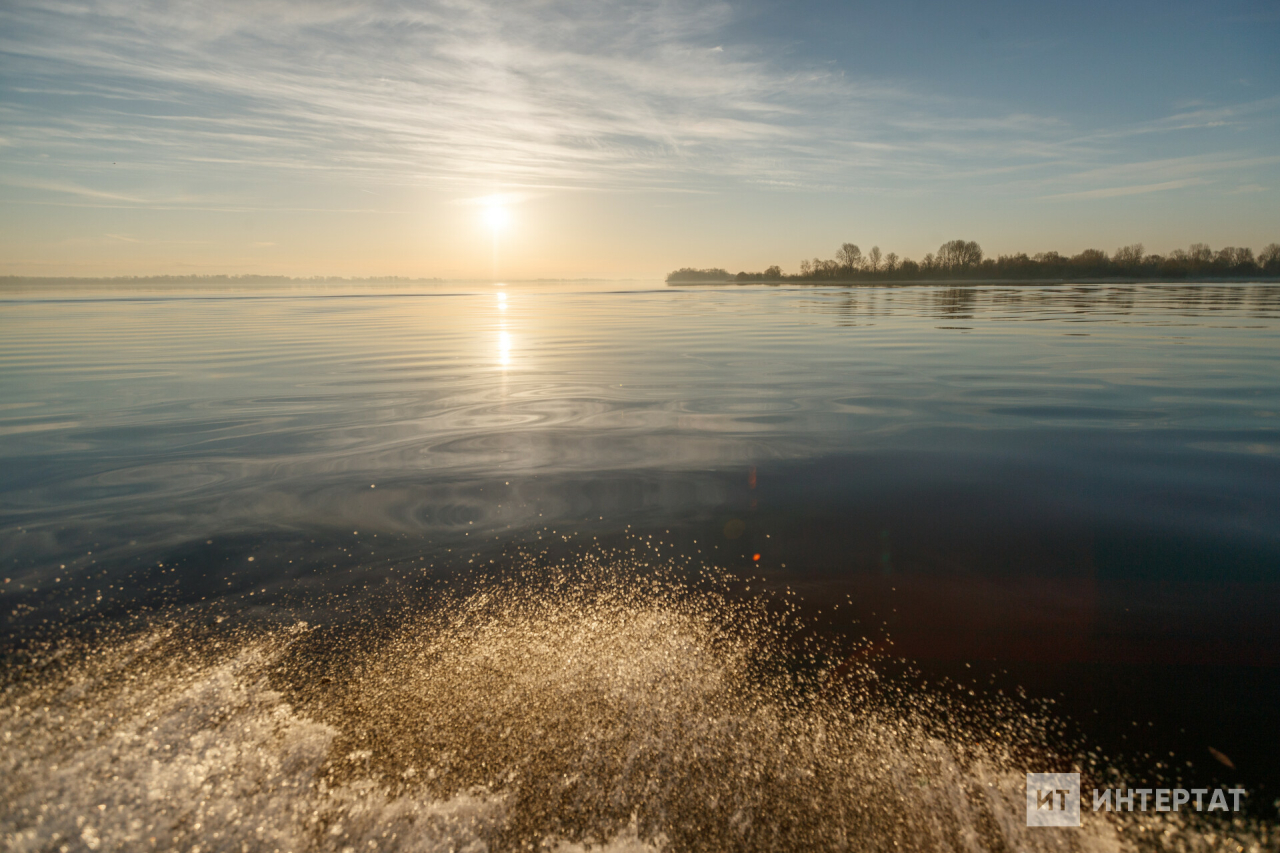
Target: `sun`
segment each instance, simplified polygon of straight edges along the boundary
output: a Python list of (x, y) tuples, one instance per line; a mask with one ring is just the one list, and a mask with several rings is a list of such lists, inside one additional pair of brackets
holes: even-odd
[(491, 203), (485, 207), (483, 214), (483, 218), (488, 227), (495, 232), (504, 229), (510, 220), (510, 214), (507, 208), (501, 204), (495, 203)]

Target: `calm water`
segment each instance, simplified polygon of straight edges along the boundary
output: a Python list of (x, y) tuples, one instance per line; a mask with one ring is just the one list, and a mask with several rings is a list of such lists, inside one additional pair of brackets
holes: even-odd
[[(916, 662), (918, 679), (978, 680), (981, 688), (1048, 698), (1072, 730), (1139, 773), (1173, 768), (1194, 782), (1248, 784), (1252, 814), (1274, 821), (1280, 762), (1280, 422), (1280, 288), (1272, 285), (1150, 285), (911, 287), (669, 287), (647, 283), (337, 285), (289, 288), (7, 287), (0, 291), (0, 509), (4, 642), (16, 662), (48, 636), (167, 613), (226, 626), (306, 620), (334, 632), (395, 607), (427, 610), (444, 583), (474, 583), (478, 568), (500, 572), (525, 552), (542, 566), (615, 556), (623, 586), (660, 563), (725, 569), (780, 597), (826, 636), (866, 637), (880, 651)], [(450, 799), (479, 838), (499, 816)], [(644, 811), (614, 842), (654, 836)], [(275, 684), (305, 727), (304, 701)], [(591, 833), (557, 824), (559, 836), (581, 842)], [(440, 829), (456, 845), (463, 829)]]

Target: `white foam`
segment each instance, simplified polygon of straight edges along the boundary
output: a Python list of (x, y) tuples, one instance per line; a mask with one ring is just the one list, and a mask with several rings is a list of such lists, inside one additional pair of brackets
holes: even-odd
[[(248, 646), (229, 660), (201, 669), (125, 675), (124, 685), (103, 685), (130, 663), (130, 653), (99, 657), (94, 667), (81, 668), (64, 684), (7, 696), (3, 716), (4, 749), (0, 838), (10, 851), (179, 849), (199, 853), (248, 850), (397, 849), (420, 851), (478, 851), (488, 849), (477, 833), (502, 818), (502, 798), (461, 794), (447, 801), (387, 797), (369, 782), (329, 788), (319, 773), (336, 733), (329, 726), (299, 718), (260, 674), (272, 652), (266, 643)], [(153, 637), (129, 650), (138, 653)]]

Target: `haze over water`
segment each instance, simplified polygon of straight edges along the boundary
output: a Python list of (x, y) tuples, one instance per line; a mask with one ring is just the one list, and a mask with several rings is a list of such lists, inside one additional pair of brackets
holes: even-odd
[[(686, 844), (691, 794), (622, 785), (568, 823), (551, 821), (553, 794), (446, 760), (427, 798), (412, 780), (444, 751), (402, 733), (444, 724), (421, 672), (452, 686), (471, 719), (526, 720), (550, 713), (549, 683), (610, 697), (600, 708), (644, 707), (613, 727), (629, 732), (754, 707), (750, 721), (801, 719), (813, 761), (917, 756), (908, 723), (901, 752), (868, 746), (869, 726), (813, 748), (814, 712), (793, 710), (780, 683), (754, 684), (733, 655), (786, 658), (750, 609), (762, 588), (787, 601), (825, 637), (865, 638), (890, 670), (914, 660), (919, 677), (1056, 700), (1039, 708), (1132, 771), (1249, 785), (1251, 815), (1275, 821), (1280, 626), (1280, 286), (1259, 284), (831, 287), (668, 287), (652, 282), (226, 284), (218, 286), (84, 283), (53, 288), (6, 285), (0, 296), (0, 524), (5, 646), (16, 663), (40, 658), (42, 641), (109, 623), (131, 640), (194, 613), (207, 640), (239, 650), (172, 672), (154, 660), (143, 670), (186, 745), (208, 734), (192, 689), (216, 706), (285, 718), (284, 742), (238, 741), (241, 752), (283, 750), (268, 786), (305, 788), (339, 749), (368, 750), (387, 799), (373, 827), (409, 820), (424, 850), (543, 837), (565, 843)], [(116, 742), (110, 761), (53, 740), (11, 759), (29, 775), (2, 818), (15, 850), (57, 847), (24, 809), (41, 773), (75, 765), (86, 780), (127, 766), (143, 792), (149, 759)], [(646, 772), (701, 778), (675, 757), (703, 748), (722, 771), (733, 743), (778, 743), (749, 724), (737, 734), (690, 734)], [(255, 813), (291, 839), (294, 809), (218, 788), (220, 826)], [(285, 844), (340, 847), (367, 802), (345, 787), (334, 817)], [(508, 610), (463, 605), (452, 628), (438, 608), (440, 589), (485, 589), (491, 571)], [(545, 679), (521, 695), (465, 680), (480, 660)], [(941, 776), (1011, 787), (1017, 763), (993, 757), (983, 772), (958, 763)], [(863, 838), (945, 847), (966, 817), (935, 832), (895, 836), (873, 820)], [(93, 686), (130, 667), (101, 653), (61, 677)], [(184, 831), (124, 785), (117, 804), (181, 839)], [(99, 782), (67, 780), (56, 799), (71, 809), (98, 809)], [(681, 585), (703, 566), (736, 574), (720, 599)], [(266, 628), (299, 631), (299, 619), (332, 637), (305, 654)], [(247, 656), (292, 661), (267, 689), (245, 673)], [(528, 768), (541, 735), (530, 732), (523, 748), (486, 753), (485, 762)], [(22, 679), (5, 696), (10, 731), (42, 730), (23, 715)], [(123, 818), (92, 836), (123, 847), (149, 836)], [(144, 703), (107, 692), (95, 706), (134, 720)], [(1012, 845), (1030, 842), (989, 815), (972, 826)], [(712, 639), (741, 619), (757, 627), (727, 652)], [(343, 726), (384, 725), (385, 756)], [(755, 803), (755, 828), (801, 806)], [(90, 846), (73, 812), (48, 821)], [(731, 846), (768, 847), (761, 830), (743, 829)], [(205, 750), (190, 760), (212, 779), (221, 759)], [(646, 705), (660, 695), (679, 696), (703, 710)], [(313, 696), (320, 671), (346, 699)], [(840, 846), (819, 818), (804, 838)], [(394, 610), (392, 641), (366, 627)], [(461, 743), (491, 741), (451, 717)], [(586, 578), (539, 587), (566, 565)], [(581, 746), (571, 733), (553, 747), (561, 758)], [(707, 700), (713, 682), (747, 693)], [(349, 769), (324, 778), (340, 788), (361, 774)], [(1075, 747), (1049, 739), (1039, 747), (1069, 757)], [(884, 713), (863, 681), (852, 694)], [(411, 726), (386, 708), (418, 708)], [(651, 572), (665, 591), (643, 592)]]

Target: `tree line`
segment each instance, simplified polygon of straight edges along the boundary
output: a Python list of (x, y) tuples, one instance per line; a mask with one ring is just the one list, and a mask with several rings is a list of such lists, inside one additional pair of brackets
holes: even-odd
[(1109, 255), (1100, 249), (1088, 249), (1071, 257), (1048, 251), (1029, 256), (1025, 252), (988, 258), (975, 241), (954, 240), (944, 243), (936, 253), (927, 253), (919, 262), (890, 252), (884, 255), (877, 245), (864, 254), (855, 243), (842, 243), (833, 259), (802, 260), (798, 274), (785, 274), (776, 264), (761, 272), (740, 272), (735, 275), (722, 268), (697, 269), (683, 268), (667, 275), (667, 282), (748, 281), (808, 281), (1006, 279), (1089, 279), (1112, 278), (1160, 279), (1245, 278), (1255, 276), (1280, 276), (1280, 244), (1270, 243), (1255, 256), (1250, 248), (1226, 247), (1215, 252), (1205, 243), (1192, 244), (1188, 250), (1176, 249), (1167, 255), (1147, 254), (1141, 242), (1122, 247)]

